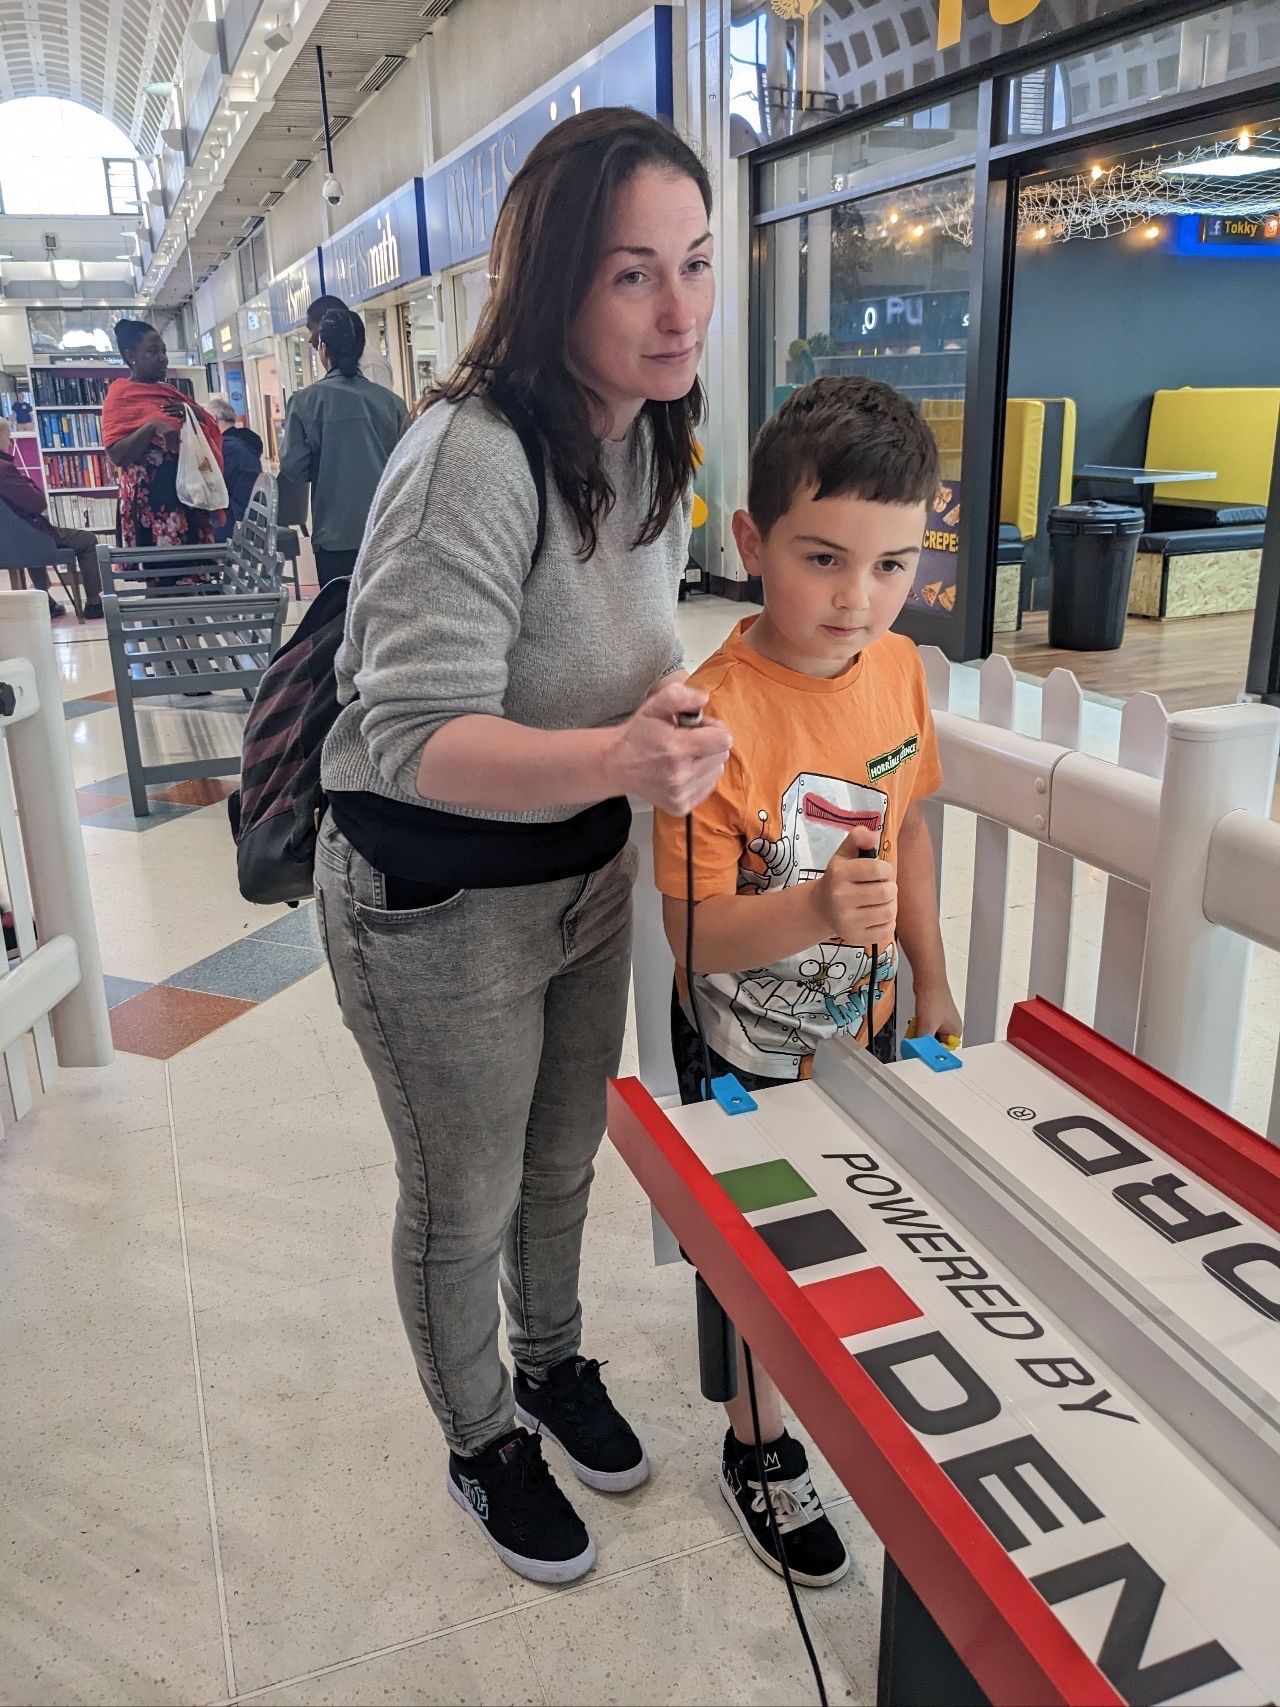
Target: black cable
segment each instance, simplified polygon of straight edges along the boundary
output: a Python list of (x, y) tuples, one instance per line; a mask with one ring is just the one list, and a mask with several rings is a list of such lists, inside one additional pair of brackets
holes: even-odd
[(754, 1457), (772, 1541), (780, 1562), (793, 1613), (812, 1669), (821, 1707), (829, 1707), (823, 1674), (807, 1626), (782, 1544), (773, 1504), (768, 1491), (768, 1483), (764, 1461), (755, 1385), (752, 1352), (744, 1339), (742, 1345), (744, 1366), (746, 1373), (754, 1439)]
[[(746, 1372), (754, 1442), (754, 1458), (770, 1534), (789, 1597), (791, 1606), (813, 1673), (821, 1707), (829, 1707), (824, 1679), (799, 1600), (779, 1531), (765, 1468), (751, 1348), (742, 1340), (743, 1359)], [(693, 812), (686, 813), (686, 902), (685, 967), (690, 1009), (699, 1044), (703, 1073), (701, 1100), (710, 1100), (712, 1078), (709, 1052), (701, 1020), (694, 983), (694, 913)]]

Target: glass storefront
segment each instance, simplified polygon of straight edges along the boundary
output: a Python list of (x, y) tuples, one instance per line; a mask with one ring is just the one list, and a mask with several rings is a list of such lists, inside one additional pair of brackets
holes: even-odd
[[(1253, 623), (1252, 657), (1280, 656), (1280, 646), (1258, 645), (1258, 625), (1280, 625), (1255, 597), (1280, 395), (1280, 323), (1263, 312), (1280, 274), (1280, 130), (1267, 73), (1280, 63), (1280, 0), (1243, 1), (1103, 36), (1102, 6), (1093, 9), (1093, 39), (1064, 41), (1056, 59), (974, 71), (968, 89), (883, 91), (879, 111), (838, 125), (806, 105), (807, 129), (760, 161), (753, 175), (751, 422), (757, 428), (795, 388), (821, 375), (862, 374), (886, 381), (919, 403), (941, 446), (944, 482), (926, 533), (926, 554), (903, 626), (959, 659), (1010, 650), (1017, 668), (1039, 673), (1049, 576), (1047, 510), (1088, 495), (1142, 503), (1152, 544), (1141, 547), (1129, 623), (1211, 614), (1237, 650), (1242, 684)], [(779, 114), (803, 73), (816, 86), (816, 47), (767, 24), (772, 57), (760, 57), (759, 87)], [(1209, 559), (1200, 556), (1191, 589), (1174, 588), (1166, 533), (1228, 516), (1242, 532)], [(1201, 427), (1219, 406), (1223, 423), (1207, 441)], [(1252, 692), (1275, 692), (1279, 684), (1248, 680)], [(835, 61), (826, 40), (828, 88)]]
[(400, 309), (407, 368), (410, 375), (413, 401), (417, 401), (435, 386), (439, 370), (439, 343), (435, 293), (429, 289), (415, 294)]

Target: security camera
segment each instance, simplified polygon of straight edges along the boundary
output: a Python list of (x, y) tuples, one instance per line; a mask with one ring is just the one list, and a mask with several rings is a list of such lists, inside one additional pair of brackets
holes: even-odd
[(339, 179), (331, 173), (325, 177), (322, 187), (322, 194), (325, 201), (330, 205), (335, 207), (340, 205), (344, 197), (344, 191)]
[(275, 27), (267, 33), (264, 39), (264, 43), (267, 49), (272, 52), (279, 52), (291, 43), (293, 31), (291, 25), (278, 18)]

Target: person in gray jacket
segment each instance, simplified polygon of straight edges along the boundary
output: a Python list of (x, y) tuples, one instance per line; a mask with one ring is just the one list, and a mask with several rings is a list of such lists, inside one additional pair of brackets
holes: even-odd
[(359, 370), (364, 331), (349, 309), (330, 308), (321, 319), (317, 349), (326, 374), (322, 380), (292, 395), (287, 406), (279, 472), (290, 481), (311, 485), (312, 541), (320, 584), (353, 572), (371, 505), (386, 465), (408, 418), (404, 403), (394, 392), (363, 377)]

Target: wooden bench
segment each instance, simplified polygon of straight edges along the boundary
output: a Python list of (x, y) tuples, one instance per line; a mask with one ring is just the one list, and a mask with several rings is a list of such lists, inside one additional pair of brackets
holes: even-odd
[(288, 603), (276, 530), (277, 509), (274, 478), (262, 476), (230, 541), (218, 545), (175, 547), (99, 547), (104, 610), (134, 814), (149, 816), (148, 786), (188, 779), (239, 774), (240, 754), (191, 758), (159, 764), (143, 763), (134, 701), (150, 696), (237, 691), (250, 700), (280, 640)]

